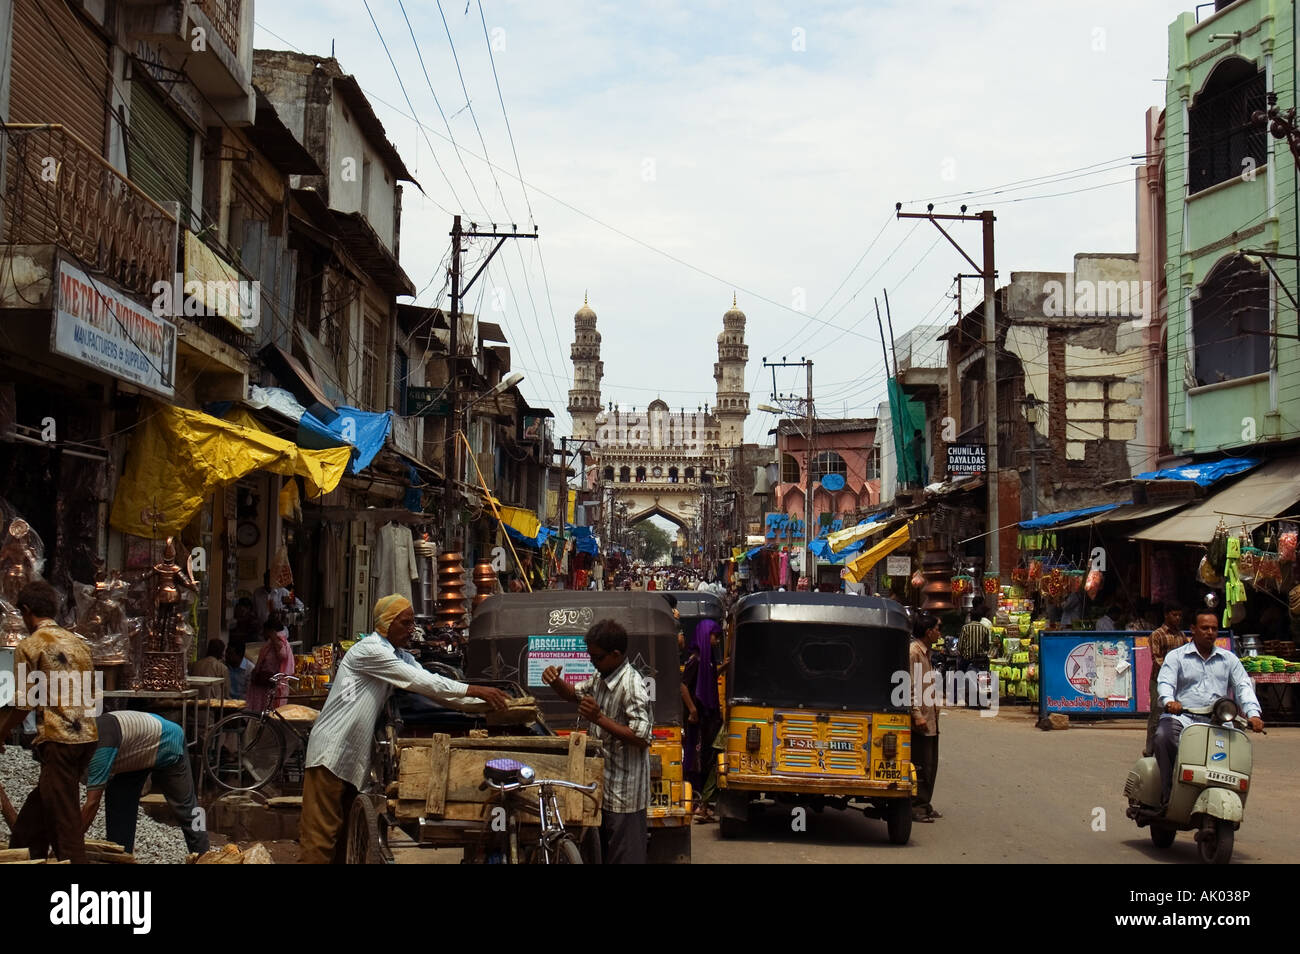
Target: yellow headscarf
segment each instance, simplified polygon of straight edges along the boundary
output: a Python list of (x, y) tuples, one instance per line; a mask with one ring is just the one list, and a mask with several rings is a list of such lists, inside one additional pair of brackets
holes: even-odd
[(412, 603), (398, 593), (379, 598), (374, 608), (375, 629), (381, 635), (387, 635), (391, 622), (407, 609), (412, 608)]

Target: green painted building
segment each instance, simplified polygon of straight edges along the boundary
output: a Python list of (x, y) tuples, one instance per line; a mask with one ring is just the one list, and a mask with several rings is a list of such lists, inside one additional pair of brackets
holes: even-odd
[(1165, 115), (1166, 275), (1169, 301), (1166, 339), (1169, 441), (1174, 454), (1203, 455), (1300, 437), (1300, 340), (1273, 335), (1300, 335), (1294, 296), (1300, 299), (1300, 269), (1293, 258), (1267, 258), (1257, 252), (1293, 257), (1297, 251), (1297, 168), (1288, 146), (1251, 121), (1255, 111), (1267, 108), (1267, 93), (1275, 93), (1281, 110), (1295, 105), (1295, 60), (1296, 12), (1294, 0), (1241, 0), (1223, 4), (1197, 24), (1194, 13), (1183, 13), (1169, 28), (1169, 63)]

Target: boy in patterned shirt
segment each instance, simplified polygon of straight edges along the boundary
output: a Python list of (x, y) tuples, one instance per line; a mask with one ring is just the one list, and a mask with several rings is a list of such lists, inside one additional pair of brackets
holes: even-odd
[(628, 633), (615, 619), (605, 619), (592, 626), (585, 638), (589, 656), (597, 674), (573, 686), (563, 680), (560, 667), (548, 667), (541, 678), (562, 698), (578, 704), (579, 715), (592, 725), (592, 734), (604, 744), (606, 751), (603, 804), (600, 834), (603, 862), (607, 864), (645, 864), (647, 859), (647, 815), (650, 781), (649, 747), (652, 736), (653, 716), (649, 695), (639, 673), (627, 662)]

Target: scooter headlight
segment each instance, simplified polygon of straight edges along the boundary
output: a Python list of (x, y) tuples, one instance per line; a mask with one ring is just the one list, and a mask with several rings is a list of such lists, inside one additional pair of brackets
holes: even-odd
[(1215, 703), (1212, 712), (1212, 718), (1215, 723), (1224, 723), (1234, 719), (1238, 716), (1240, 709), (1233, 699), (1226, 698), (1222, 698)]

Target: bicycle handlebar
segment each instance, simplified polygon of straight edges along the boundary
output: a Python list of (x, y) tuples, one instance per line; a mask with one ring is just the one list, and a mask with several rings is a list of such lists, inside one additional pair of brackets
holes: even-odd
[(552, 779), (536, 779), (530, 782), (496, 783), (490, 780), (485, 780), (490, 787), (503, 793), (518, 791), (526, 788), (535, 787), (550, 786), (570, 789), (582, 792), (588, 795), (593, 795), (597, 788), (597, 783), (590, 783), (586, 785), (582, 785), (564, 780)]
[(287, 675), (282, 673), (276, 673), (271, 676), (272, 683), (277, 684), (284, 681), (291, 681), (296, 683), (301, 681), (299, 677), (291, 675)]

